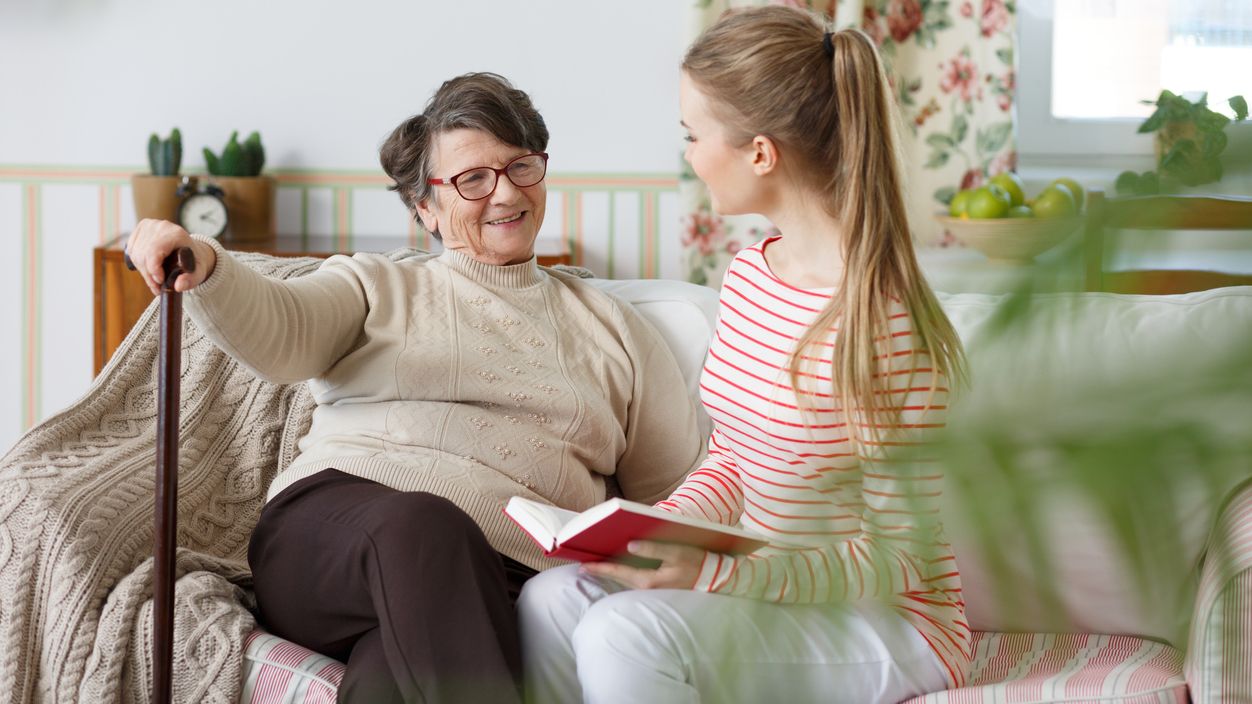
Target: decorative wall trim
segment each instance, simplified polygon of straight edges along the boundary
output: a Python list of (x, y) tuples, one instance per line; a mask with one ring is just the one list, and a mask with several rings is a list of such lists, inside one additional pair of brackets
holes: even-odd
[[(60, 339), (63, 329), (88, 330), (91, 325), (91, 244), (106, 243), (134, 224), (129, 190), (131, 175), (145, 171), (142, 166), (0, 164), (0, 188), (16, 189), (21, 211), (0, 214), (0, 233), (18, 231), (21, 251), (21, 300), (3, 301), (0, 305), (20, 306), (18, 347), (0, 355), (0, 364), (20, 379), (18, 398), (0, 399), (0, 444), (6, 445), (43, 418), (45, 407), (51, 411), (85, 392), (92, 363), (89, 350), (83, 350), (82, 368), (43, 373), (55, 363), (44, 359), (68, 344)], [(566, 239), (574, 262), (607, 277), (682, 277), (677, 200), (678, 174), (656, 173), (585, 173), (549, 173), (549, 204), (544, 237), (556, 233)], [(279, 230), (302, 234), (334, 232), (341, 247), (351, 250), (355, 235), (395, 235), (399, 244), (430, 249), (437, 243), (402, 210), (394, 199), (377, 196), (390, 182), (382, 172), (345, 170), (273, 170), (280, 197), (289, 205)], [(56, 325), (42, 325), (47, 301), (81, 301), (81, 319), (56, 321)], [(51, 282), (44, 257), (45, 245), (58, 254), (57, 267), (71, 273), (65, 279)], [(62, 209), (73, 208), (75, 226), (67, 230)]]
[[(547, 179), (549, 190), (561, 194), (561, 230), (567, 238), (573, 260), (580, 265), (584, 262), (585, 230), (582, 194), (590, 192), (639, 194), (641, 207), (639, 239), (640, 276), (655, 276), (660, 269), (655, 238), (661, 229), (656, 221), (656, 193), (677, 192), (678, 174), (552, 173)], [(0, 183), (13, 182), (36, 188), (49, 184), (83, 184), (99, 186), (99, 241), (105, 243), (121, 231), (121, 190), (129, 190), (131, 175), (144, 172), (140, 166), (0, 165)], [(309, 190), (326, 189), (331, 191), (333, 229), (342, 248), (349, 249), (356, 233), (353, 225), (354, 193), (357, 189), (382, 190), (391, 182), (384, 174), (372, 171), (288, 169), (271, 171), (280, 190), (298, 190), (300, 194), (298, 234), (309, 234)], [(410, 246), (429, 248), (433, 239), (415, 223), (406, 220), (404, 233)], [(614, 199), (610, 199), (610, 212), (607, 224), (609, 249), (605, 252), (611, 265), (604, 275), (612, 276), (613, 245), (617, 244)]]

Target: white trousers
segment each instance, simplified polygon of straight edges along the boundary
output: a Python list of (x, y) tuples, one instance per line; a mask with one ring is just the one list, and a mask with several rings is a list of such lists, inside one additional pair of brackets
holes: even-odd
[(919, 694), (943, 689), (948, 685), (940, 662), (918, 632), (889, 607), (872, 601), (841, 605), (784, 605), (686, 590), (628, 590), (613, 583), (579, 573), (577, 564), (548, 570), (527, 581), (518, 603), (528, 701), (537, 704), (630, 702), (652, 704), (718, 702), (892, 704)]

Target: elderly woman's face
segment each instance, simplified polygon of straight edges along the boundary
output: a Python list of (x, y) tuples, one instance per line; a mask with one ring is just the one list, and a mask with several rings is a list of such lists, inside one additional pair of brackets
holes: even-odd
[[(431, 197), (418, 204), (418, 213), (428, 231), (438, 230), (447, 249), (457, 249), (483, 263), (501, 265), (521, 263), (533, 256), (533, 246), (543, 220), (546, 202), (546, 184), (542, 181), (521, 189), (501, 174), (492, 195), (478, 200), (466, 200), (453, 185), (433, 185)], [(458, 129), (439, 134), (434, 143), (432, 155), (432, 177), (446, 179), (478, 167), (502, 168), (517, 157), (530, 153), (527, 149), (506, 144), (487, 132), (471, 129)]]

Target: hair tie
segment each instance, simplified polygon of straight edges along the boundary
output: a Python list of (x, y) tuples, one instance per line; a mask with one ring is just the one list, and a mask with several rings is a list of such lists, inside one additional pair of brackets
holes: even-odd
[(828, 32), (823, 35), (823, 48), (828, 57), (834, 58), (834, 46), (832, 40), (832, 33)]

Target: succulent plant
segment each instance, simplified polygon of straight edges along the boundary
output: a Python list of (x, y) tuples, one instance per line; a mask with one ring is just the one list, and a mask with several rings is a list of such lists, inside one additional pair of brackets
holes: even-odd
[(234, 130), (219, 156), (206, 147), (203, 151), (207, 168), (210, 174), (218, 176), (256, 176), (260, 174), (265, 161), (265, 155), (259, 132), (253, 131), (241, 145), (237, 138), (238, 132)]
[(155, 132), (151, 135), (148, 144), (148, 157), (151, 174), (157, 176), (173, 176), (178, 175), (180, 169), (182, 152), (181, 135), (178, 128), (174, 128), (171, 132), (169, 138), (162, 140)]

